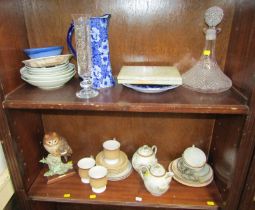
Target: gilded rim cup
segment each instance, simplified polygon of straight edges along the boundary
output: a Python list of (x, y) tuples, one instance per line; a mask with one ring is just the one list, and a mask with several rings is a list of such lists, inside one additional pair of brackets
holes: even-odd
[(108, 172), (106, 168), (102, 166), (95, 166), (91, 168), (88, 173), (89, 175), (90, 180), (90, 184), (94, 193), (101, 193), (105, 191), (106, 190), (107, 180), (107, 174)]
[(114, 164), (118, 163), (120, 154), (120, 142), (116, 141), (118, 140), (112, 139), (114, 140), (108, 140), (103, 143), (104, 153), (104, 159), (106, 163), (110, 164)]
[(89, 169), (90, 169), (95, 166), (95, 162), (96, 163), (93, 157), (87, 157), (80, 159), (77, 164), (79, 168), (78, 171), (80, 178), (81, 176), (81, 181), (86, 184), (89, 183), (89, 173), (88, 175)]

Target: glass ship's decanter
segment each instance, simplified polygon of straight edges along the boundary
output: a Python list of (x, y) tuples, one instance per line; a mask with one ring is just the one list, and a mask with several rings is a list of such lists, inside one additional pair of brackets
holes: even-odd
[(183, 81), (183, 86), (198, 92), (211, 93), (219, 93), (228, 90), (232, 85), (231, 81), (222, 71), (217, 63), (215, 56), (215, 49), (216, 37), (217, 31), (221, 31), (214, 26), (218, 25), (220, 23), (223, 17), (223, 10), (218, 7), (211, 7), (206, 11), (205, 16), (205, 21), (209, 27), (206, 31), (206, 40), (205, 47), (203, 51), (202, 55), (198, 62), (188, 71), (182, 75)]

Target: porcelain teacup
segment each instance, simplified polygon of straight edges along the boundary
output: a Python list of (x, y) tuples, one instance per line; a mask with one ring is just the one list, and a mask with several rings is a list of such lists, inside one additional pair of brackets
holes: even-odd
[(89, 177), (88, 173), (89, 169), (90, 169), (95, 166), (95, 161), (93, 157), (92, 156), (90, 157), (85, 157), (79, 160), (77, 164), (79, 168), (78, 171), (79, 176), (81, 177), (81, 181), (86, 184), (89, 183)]
[(106, 190), (107, 180), (107, 174), (108, 172), (106, 168), (102, 166), (95, 166), (91, 168), (88, 173), (90, 178), (90, 184), (92, 188), (92, 191), (96, 193), (101, 193), (105, 191)]
[(103, 152), (104, 156), (104, 161), (108, 164), (114, 164), (118, 163), (120, 154), (120, 143), (115, 139), (111, 140), (108, 140), (103, 143), (103, 148), (104, 148)]

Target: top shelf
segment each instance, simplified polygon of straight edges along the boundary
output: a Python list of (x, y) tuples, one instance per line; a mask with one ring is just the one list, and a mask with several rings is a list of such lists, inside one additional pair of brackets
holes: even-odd
[(79, 80), (76, 78), (68, 82), (64, 87), (53, 90), (42, 90), (27, 84), (23, 85), (14, 91), (7, 95), (3, 103), (4, 108), (17, 109), (42, 109), (65, 110), (83, 110), (106, 111), (139, 112), (155, 112), (178, 113), (198, 113), (221, 114), (248, 114), (249, 108), (245, 99), (233, 89), (227, 91), (219, 94), (204, 94), (195, 92), (182, 87), (167, 91), (163, 93), (151, 94), (137, 92), (121, 85), (117, 85), (114, 87), (100, 90), (100, 94), (96, 97), (92, 99), (78, 99), (75, 95), (76, 91), (79, 90)]

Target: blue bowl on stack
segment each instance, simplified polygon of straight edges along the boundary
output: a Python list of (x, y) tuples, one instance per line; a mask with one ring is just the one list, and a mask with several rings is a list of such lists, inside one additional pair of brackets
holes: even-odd
[(30, 57), (32, 59), (39, 58), (43, 57), (56, 56), (61, 54), (63, 49), (63, 46), (51, 46), (53, 47), (36, 48), (24, 49), (24, 51), (28, 57)]

